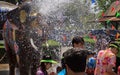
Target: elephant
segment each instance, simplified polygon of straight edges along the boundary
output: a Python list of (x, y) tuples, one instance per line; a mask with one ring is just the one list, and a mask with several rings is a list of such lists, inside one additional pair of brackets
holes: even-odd
[[(46, 35), (45, 36), (45, 31), (47, 24), (42, 19), (42, 15), (36, 9), (33, 3), (31, 2), (26, 2), (19, 6), (11, 7), (13, 9), (8, 10), (6, 15), (5, 16), (7, 17), (4, 24), (3, 25), (3, 37), (5, 45), (5, 47), (7, 54), (9, 62), (9, 75), (15, 75), (15, 67), (18, 67), (20, 72), (20, 75), (36, 75), (37, 68), (40, 64), (40, 60), (42, 56), (42, 53), (41, 46), (45, 39)], [(9, 9), (9, 4), (8, 7)], [(1, 5), (1, 1), (0, 3)]]

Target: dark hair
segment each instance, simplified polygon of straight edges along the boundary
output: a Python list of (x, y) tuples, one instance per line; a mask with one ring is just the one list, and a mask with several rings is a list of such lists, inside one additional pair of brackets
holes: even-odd
[(70, 69), (74, 72), (85, 72), (86, 65), (86, 61), (88, 53), (88, 51), (86, 50), (81, 50), (79, 51), (75, 50), (77, 51), (73, 50), (75, 52), (70, 52), (66, 55), (64, 57), (64, 64), (67, 64)]
[(52, 57), (49, 55), (44, 55), (42, 59), (43, 60), (52, 60)]
[(41, 69), (44, 74), (44, 75), (48, 75), (44, 62), (42, 62), (40, 66)]
[(96, 52), (92, 51), (93, 50), (88, 50), (88, 55), (96, 55)]
[(84, 44), (84, 40), (83, 37), (77, 36), (75, 36), (72, 40), (72, 45), (74, 48), (74, 43), (79, 44), (79, 43)]
[(56, 72), (59, 73), (62, 69), (62, 67), (58, 66), (57, 65)]
[[(46, 68), (44, 63), (49, 63), (47, 62), (41, 62), (41, 63), (40, 67), (42, 71), (44, 74), (44, 75), (48, 75)], [(52, 59), (50, 55), (44, 55), (42, 59), (43, 60), (48, 60)]]
[(119, 50), (119, 44), (115, 42), (111, 42), (109, 45), (109, 47), (113, 48), (117, 48), (118, 52)]

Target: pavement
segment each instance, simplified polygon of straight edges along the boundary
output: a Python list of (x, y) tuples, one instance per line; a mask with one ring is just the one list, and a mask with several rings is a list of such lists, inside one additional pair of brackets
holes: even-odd
[[(0, 64), (0, 75), (9, 75), (9, 65), (7, 64)], [(16, 71), (16, 75), (20, 75), (17, 67), (15, 70)]]
[(9, 70), (8, 72), (9, 68), (9, 65), (7, 64), (0, 64), (0, 75), (8, 75), (9, 74)]
[(0, 75), (9, 75), (9, 71), (7, 69), (6, 71), (4, 70), (2, 71), (0, 71)]

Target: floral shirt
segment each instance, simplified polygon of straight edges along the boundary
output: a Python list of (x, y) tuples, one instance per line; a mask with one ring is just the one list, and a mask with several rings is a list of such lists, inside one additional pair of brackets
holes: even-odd
[(115, 67), (116, 59), (115, 53), (114, 55), (111, 51), (112, 50), (106, 49), (108, 50), (103, 50), (99, 51), (96, 62), (96, 66), (94, 75), (106, 75), (104, 74), (108, 71), (106, 71), (107, 69), (108, 64), (109, 65), (113, 65), (113, 67)]

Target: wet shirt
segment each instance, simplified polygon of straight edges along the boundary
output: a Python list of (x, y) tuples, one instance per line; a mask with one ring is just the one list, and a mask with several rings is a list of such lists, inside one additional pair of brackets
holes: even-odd
[(40, 68), (39, 67), (36, 73), (36, 75), (44, 75), (44, 74)]
[(88, 68), (94, 69), (96, 65), (96, 59), (94, 57), (90, 57), (92, 58), (89, 58), (87, 65)]
[(57, 74), (58, 75), (66, 75), (66, 69), (64, 69)]
[(96, 66), (95, 73), (94, 75), (104, 75), (107, 71), (106, 72), (108, 65), (113, 65), (115, 67), (116, 60), (116, 56), (110, 51), (112, 50), (106, 49), (108, 50), (103, 50), (99, 51), (96, 62)]
[(56, 75), (55, 72), (51, 72), (47, 73), (47, 74), (43, 72), (40, 68), (38, 68), (36, 74), (37, 75)]

